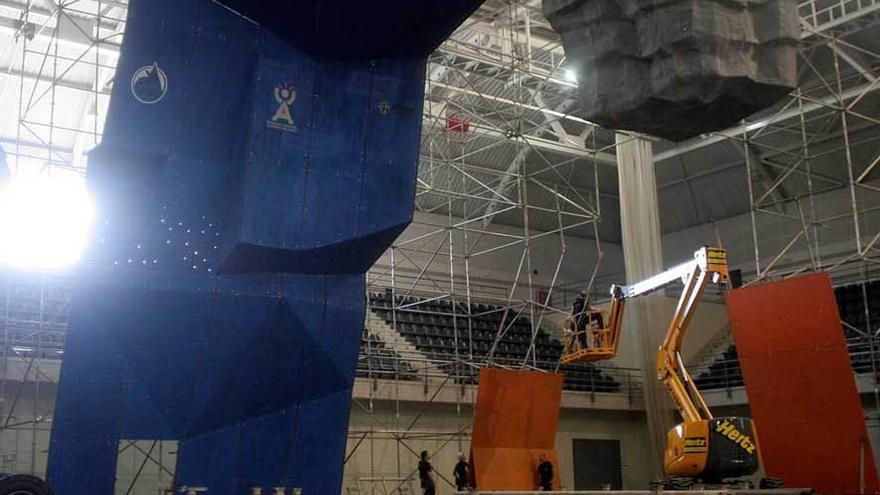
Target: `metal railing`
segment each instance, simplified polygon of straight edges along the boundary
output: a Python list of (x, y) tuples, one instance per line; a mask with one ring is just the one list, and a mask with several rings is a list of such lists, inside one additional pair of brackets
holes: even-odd
[[(501, 358), (495, 357), (490, 360), (485, 356), (472, 356), (462, 355), (458, 357), (448, 352), (429, 352), (419, 356), (400, 351), (393, 351), (393, 357), (375, 347), (361, 347), (358, 366), (358, 377), (363, 379), (401, 381), (415, 381), (426, 383), (444, 381), (461, 385), (477, 385), (480, 369), (488, 366), (510, 369), (552, 372), (557, 368), (557, 362), (545, 360), (523, 366), (522, 359)], [(643, 376), (640, 370), (632, 368), (590, 364), (592, 365), (566, 365), (559, 370), (566, 375), (565, 390), (575, 392), (613, 394), (626, 397), (633, 401), (643, 396), (642, 386)]]
[(804, 23), (815, 31), (823, 31), (837, 26), (869, 13), (880, 10), (880, 0), (809, 0), (799, 4), (799, 12)]
[[(738, 358), (732, 358), (726, 355), (727, 348), (721, 352), (715, 354), (716, 358), (704, 364), (687, 368), (700, 389), (709, 390), (730, 389), (744, 386), (744, 381)], [(880, 355), (877, 351), (880, 343), (872, 343), (865, 337), (847, 338), (847, 348), (854, 374), (874, 373), (875, 370), (880, 370)]]

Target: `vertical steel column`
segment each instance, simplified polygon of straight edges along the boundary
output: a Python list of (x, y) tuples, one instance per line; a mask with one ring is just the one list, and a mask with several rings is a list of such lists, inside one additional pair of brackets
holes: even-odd
[(754, 244), (754, 254), (755, 260), (756, 278), (760, 278), (761, 274), (759, 248), (759, 243), (757, 229), (756, 209), (754, 189), (753, 178), (751, 167), (748, 133), (744, 120), (743, 122), (743, 141), (745, 162), (747, 177), (750, 202), (750, 213), (752, 237)]
[[(853, 223), (857, 253), (863, 256), (860, 222), (857, 201), (856, 185), (850, 139), (846, 104), (839, 98), (840, 110), (840, 116), (843, 133), (844, 144), (851, 203), (853, 218)], [(839, 94), (843, 94), (843, 88), (842, 77), (839, 64), (837, 45), (837, 39), (836, 36), (832, 38), (832, 45), (836, 48), (832, 50), (837, 90)]]

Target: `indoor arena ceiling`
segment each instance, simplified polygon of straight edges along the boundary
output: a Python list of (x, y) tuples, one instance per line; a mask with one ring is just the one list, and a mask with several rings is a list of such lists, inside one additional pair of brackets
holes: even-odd
[[(528, 216), (529, 228), (550, 231), (559, 225), (557, 210), (600, 215), (599, 238), (619, 243), (620, 235), (613, 131), (595, 127), (579, 115), (575, 75), (567, 67), (561, 42), (541, 13), (540, 0), (489, 0), (430, 57), (427, 73), (419, 189), (416, 201), (419, 211), (481, 219), (484, 226), (493, 223), (523, 227), (522, 209), (504, 207), (525, 203), (535, 207)], [(808, 194), (845, 186), (848, 176), (843, 160), (853, 160), (856, 170), (868, 170), (880, 148), (880, 0), (851, 2), (813, 0), (800, 4), (804, 30), (800, 61), (800, 90), (774, 107), (748, 119), (742, 126), (676, 144), (654, 139), (663, 231), (667, 233), (745, 213), (750, 205), (746, 166), (747, 159), (768, 191), (762, 205), (777, 206)], [(128, 3), (120, 0), (0, 0), (0, 141), (20, 173), (34, 173), (51, 168), (83, 174), (86, 154), (100, 137)], [(809, 143), (810, 182), (797, 162), (803, 158), (804, 142)], [(866, 180), (874, 179), (880, 166), (868, 171)], [(841, 114), (848, 116), (845, 133)]]

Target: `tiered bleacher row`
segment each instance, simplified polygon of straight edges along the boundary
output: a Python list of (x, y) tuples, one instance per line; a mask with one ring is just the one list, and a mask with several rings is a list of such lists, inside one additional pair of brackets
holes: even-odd
[(693, 381), (699, 389), (713, 389), (744, 386), (743, 378), (735, 345), (731, 345), (711, 364), (705, 372), (699, 374)]
[[(394, 328), (421, 352), (430, 358), (440, 361), (453, 361), (457, 357), (470, 359), (472, 353), (475, 362), (486, 362), (500, 327), (508, 329), (496, 346), (492, 361), (499, 364), (520, 365), (527, 355), (531, 340), (532, 325), (528, 318), (509, 312), (505, 315), (505, 308), (486, 304), (455, 304), (446, 300), (427, 300), (414, 297), (393, 297), (389, 292), (370, 293), (370, 308), (375, 315)], [(620, 384), (593, 365), (569, 365), (559, 368), (565, 375), (565, 388), (570, 390), (614, 393), (620, 391)], [(540, 329), (535, 338), (537, 368), (554, 370), (562, 352), (563, 344)], [(476, 380), (477, 369), (453, 365), (443, 366), (449, 372), (457, 373), (460, 380)]]
[[(72, 291), (69, 281), (52, 279), (49, 284), (39, 278), (23, 280), (11, 277), (0, 277), (0, 307), (6, 308), (0, 315), (0, 327), (6, 328), (3, 345), (10, 350), (10, 355), (27, 358), (62, 359), (69, 305)], [(416, 298), (398, 301), (398, 306), (410, 306), (397, 312), (397, 330), (421, 351), (444, 364), (455, 360), (455, 329), (458, 329), (460, 355), (469, 359), (472, 341), (475, 362), (485, 361), (503, 316), (503, 307), (474, 303), (470, 309), (470, 326), (466, 304), (455, 307), (448, 301), (424, 302)], [(424, 377), (379, 338), (365, 333), (362, 339), (361, 351), (357, 367), (357, 376), (383, 379), (418, 380)], [(517, 318), (511, 313), (506, 323), (513, 323), (495, 350), (493, 362), (519, 367), (525, 357), (530, 341), (531, 324), (527, 318)], [(621, 384), (595, 366), (572, 365), (559, 368), (566, 376), (565, 387), (571, 391), (619, 392)], [(536, 338), (537, 360), (540, 368), (554, 370), (563, 346), (558, 340), (541, 331)], [(391, 294), (379, 293), (370, 295), (372, 309), (391, 324)], [(460, 381), (476, 382), (477, 369), (469, 366), (447, 364), (442, 368), (462, 376)], [(631, 393), (639, 393), (633, 386), (639, 380), (638, 376), (629, 379), (622, 370), (619, 379), (627, 385)], [(468, 339), (469, 330), (473, 339)]]
[(70, 301), (72, 296), (72, 285), (66, 279), (30, 274), (14, 274), (0, 271), (0, 331), (0, 336), (3, 340), (2, 344), (8, 349), (11, 356), (45, 359), (60, 359), (63, 353)]
[[(864, 297), (862, 284), (855, 284), (836, 288), (835, 293), (841, 318), (845, 322), (853, 327), (863, 329), (865, 328), (869, 317), (873, 328), (880, 324), (880, 281), (866, 283), (864, 289), (868, 300)], [(845, 326), (846, 337), (858, 337), (858, 333)], [(867, 314), (866, 311), (866, 301), (867, 303)]]
[[(863, 288), (862, 283), (834, 288), (841, 320), (846, 323), (843, 327), (852, 366), (856, 373), (866, 373), (880, 370), (880, 359), (876, 359), (872, 364), (872, 356), (880, 356), (876, 341), (872, 350), (870, 338), (850, 327), (866, 330), (869, 322), (874, 329), (880, 324), (880, 281), (867, 283)], [(744, 386), (743, 378), (739, 363), (735, 345), (731, 346), (706, 369), (695, 378), (696, 385), (703, 389), (713, 389)]]
[(361, 341), (361, 348), (358, 361), (356, 375), (363, 378), (406, 380), (415, 380), (419, 378), (415, 370), (392, 349), (388, 348), (384, 342), (376, 336), (369, 333), (368, 329), (364, 329)]
[[(880, 323), (880, 281), (876, 281), (865, 284), (855, 284), (836, 288), (835, 292), (841, 319), (845, 323), (844, 330), (852, 365), (856, 373), (868, 373), (880, 368), (880, 359), (875, 360), (872, 364), (872, 356), (878, 356), (878, 348), (876, 340), (872, 345), (871, 339), (864, 334), (873, 334), (868, 328), (876, 329)], [(862, 333), (853, 329), (861, 329)]]

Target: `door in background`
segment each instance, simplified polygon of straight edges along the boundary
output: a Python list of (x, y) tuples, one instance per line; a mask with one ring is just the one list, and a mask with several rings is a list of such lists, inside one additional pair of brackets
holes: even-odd
[(612, 489), (618, 490), (622, 489), (622, 478), (620, 448), (620, 440), (573, 439), (572, 443), (573, 453), (574, 483), (574, 490), (601, 490), (605, 484), (610, 484)]

